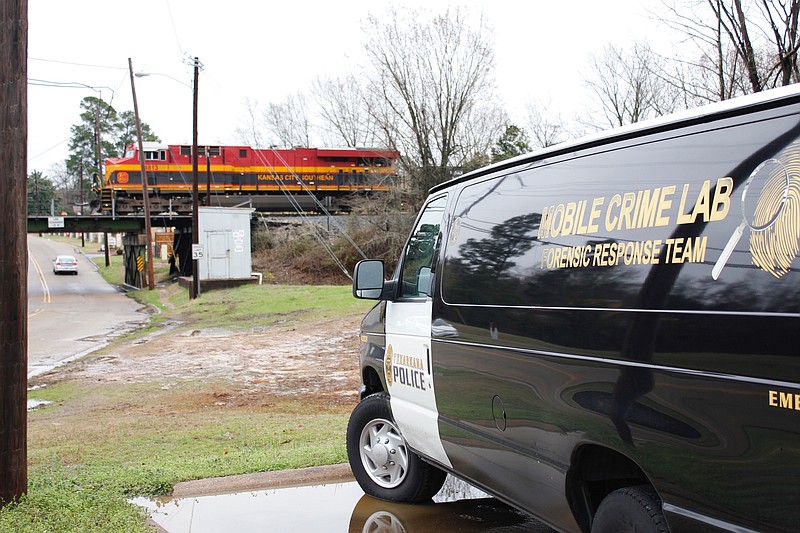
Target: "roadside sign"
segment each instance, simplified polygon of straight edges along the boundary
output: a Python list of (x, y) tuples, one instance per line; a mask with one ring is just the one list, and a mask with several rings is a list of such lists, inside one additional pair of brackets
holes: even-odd
[(203, 258), (204, 256), (204, 248), (202, 244), (192, 244), (192, 259), (195, 260), (199, 260)]
[(52, 216), (48, 218), (48, 228), (65, 228), (64, 220), (64, 216)]

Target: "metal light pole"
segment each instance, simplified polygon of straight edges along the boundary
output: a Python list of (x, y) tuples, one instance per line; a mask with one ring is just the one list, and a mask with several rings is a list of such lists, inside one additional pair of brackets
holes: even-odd
[(150, 290), (154, 290), (154, 272), (151, 227), (150, 210), (144, 152), (143, 147), (142, 134), (135, 89), (134, 76), (131, 58), (128, 58), (131, 84), (138, 141), (138, 145), (144, 206), (147, 256), (147, 264), (148, 286)]

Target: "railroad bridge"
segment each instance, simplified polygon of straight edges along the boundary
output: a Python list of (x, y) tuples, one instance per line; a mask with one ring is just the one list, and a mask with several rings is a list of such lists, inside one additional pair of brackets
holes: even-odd
[[(145, 236), (146, 218), (142, 215), (119, 216), (105, 215), (85, 215), (81, 216), (29, 216), (27, 220), (27, 233), (124, 233), (123, 243), (125, 259), (125, 284), (140, 288), (144, 286), (143, 264), (147, 259)], [(175, 229), (173, 248), (176, 258), (176, 264), (182, 276), (191, 276), (193, 265), (191, 257), (192, 231), (192, 216), (184, 215), (159, 215), (151, 216), (150, 223), (151, 227), (167, 227)], [(105, 246), (106, 264), (109, 265), (109, 247)]]

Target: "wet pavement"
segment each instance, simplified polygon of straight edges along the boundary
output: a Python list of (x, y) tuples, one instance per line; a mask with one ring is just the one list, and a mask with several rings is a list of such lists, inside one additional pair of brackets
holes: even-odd
[(160, 498), (156, 499), (136, 498), (132, 502), (146, 508), (155, 523), (169, 533), (214, 533), (222, 531), (251, 532), (376, 532), (394, 533), (435, 531), (439, 533), (456, 532), (492, 532), (497, 533), (528, 532), (551, 533), (551, 529), (525, 514), (511, 508), (457, 478), (448, 477), (447, 482), (432, 503), (419, 505), (396, 504), (379, 500), (366, 496), (355, 481), (248, 490), (226, 494)]
[[(72, 245), (28, 234), (28, 275), (27, 280), (28, 300), (27, 305), (28, 327), (28, 379), (37, 376), (106, 346), (114, 338), (142, 326), (150, 317), (142, 311), (142, 305), (128, 297), (105, 281), (90, 258)], [(79, 264), (79, 274), (74, 276), (55, 275), (52, 271), (52, 258), (62, 254), (75, 255)]]

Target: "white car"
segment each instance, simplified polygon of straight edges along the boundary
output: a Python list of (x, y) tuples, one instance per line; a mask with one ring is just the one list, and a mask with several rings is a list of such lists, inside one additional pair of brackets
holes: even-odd
[(53, 261), (53, 274), (67, 273), (78, 274), (78, 262), (73, 256), (65, 255), (58, 255)]

